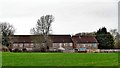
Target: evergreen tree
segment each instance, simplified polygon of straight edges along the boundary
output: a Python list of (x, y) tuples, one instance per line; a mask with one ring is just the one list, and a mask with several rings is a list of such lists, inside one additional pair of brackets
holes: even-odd
[(100, 49), (110, 49), (114, 48), (114, 39), (112, 35), (108, 32), (107, 33), (107, 29), (104, 27), (102, 28), (101, 28), (97, 31), (96, 36), (96, 38), (99, 44), (98, 47)]

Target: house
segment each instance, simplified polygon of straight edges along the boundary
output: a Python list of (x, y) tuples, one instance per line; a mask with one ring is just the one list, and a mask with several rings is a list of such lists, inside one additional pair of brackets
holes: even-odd
[(98, 43), (95, 37), (96, 36), (72, 36), (73, 44), (75, 50), (79, 52), (85, 52), (96, 51), (94, 50), (98, 49)]
[(52, 50), (63, 50), (64, 51), (73, 50), (73, 42), (71, 38), (71, 35), (50, 35), (51, 40), (52, 38), (52, 43), (53, 43), (51, 48), (49, 49)]
[(31, 35), (14, 35), (10, 37), (11, 43), (12, 44), (8, 47), (13, 51), (17, 50), (21, 51), (26, 48), (29, 49), (29, 48), (33, 48), (34, 47), (31, 37)]
[[(14, 35), (12, 36), (11, 36), (10, 40), (11, 38), (11, 45), (8, 47), (13, 51), (17, 50), (16, 49), (20, 51), (23, 51), (23, 49), (27, 49), (28, 51), (32, 50), (30, 51), (36, 50), (41, 51), (41, 47), (42, 49), (45, 48), (45, 44), (43, 43), (46, 42), (42, 40), (44, 39), (43, 36), (37, 35)], [(49, 51), (53, 51), (64, 50), (72, 50), (73, 49), (73, 45), (72, 47), (73, 43), (70, 35), (50, 35), (48, 36), (49, 38)], [(42, 44), (40, 43), (38, 42), (42, 42)]]
[[(76, 36), (76, 35), (71, 37), (71, 35), (50, 35), (49, 34), (48, 39), (49, 40), (45, 41), (43, 36), (39, 35), (12, 35), (14, 36), (10, 36), (11, 44), (9, 47), (11, 51), (17, 51), (15, 50), (24, 51), (50, 51), (55, 52), (55, 51), (70, 52), (74, 52), (74, 50), (78, 52), (84, 52), (88, 51), (88, 52), (92, 50), (94, 51), (94, 50), (98, 49), (98, 43), (95, 37), (96, 36)], [(46, 41), (48, 46), (46, 46), (46, 42), (45, 44)]]

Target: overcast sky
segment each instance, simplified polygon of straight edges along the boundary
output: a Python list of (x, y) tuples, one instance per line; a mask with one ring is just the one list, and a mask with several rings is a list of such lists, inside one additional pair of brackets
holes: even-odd
[(101, 27), (105, 26), (108, 30), (113, 29), (117, 29), (118, 27), (118, 1), (120, 0), (0, 0), (0, 22), (7, 22), (11, 24), (15, 27), (16, 31), (15, 34), (30, 34), (30, 29), (36, 25), (38, 19), (42, 16), (47, 14), (51, 14), (55, 17), (55, 21), (52, 24), (52, 28), (53, 32), (51, 33), (56, 34), (73, 34), (81, 32), (91, 32), (96, 31)]

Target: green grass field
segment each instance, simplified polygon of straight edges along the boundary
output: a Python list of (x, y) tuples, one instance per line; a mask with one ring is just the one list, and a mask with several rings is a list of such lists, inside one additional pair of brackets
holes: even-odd
[(17, 53), (7, 52), (3, 52), (2, 55), (2, 66), (118, 66), (118, 54), (116, 53)]

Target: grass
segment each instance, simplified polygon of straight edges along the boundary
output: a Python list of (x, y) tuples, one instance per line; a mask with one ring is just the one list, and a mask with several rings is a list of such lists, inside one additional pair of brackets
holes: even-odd
[(2, 52), (0, 52), (0, 68), (2, 65)]
[(118, 66), (118, 54), (116, 53), (17, 53), (7, 52), (3, 52), (2, 55), (2, 65), (5, 66)]

